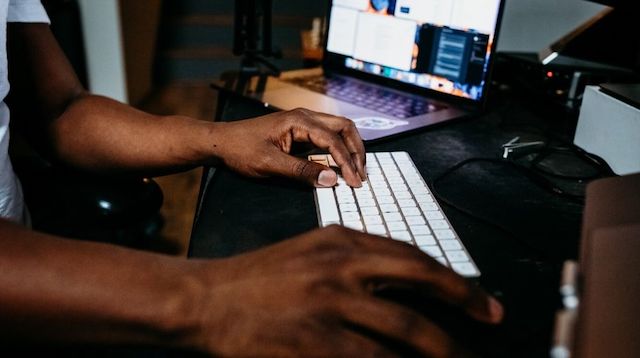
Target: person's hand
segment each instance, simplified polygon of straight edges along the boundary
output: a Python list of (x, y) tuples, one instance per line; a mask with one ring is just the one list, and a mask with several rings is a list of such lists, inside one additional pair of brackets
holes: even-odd
[(397, 342), (425, 357), (459, 357), (465, 354), (444, 331), (426, 317), (407, 307), (375, 296), (372, 292), (373, 284), (398, 283), (415, 287), (417, 292), (427, 292), (433, 297), (460, 309), (476, 320), (488, 323), (497, 323), (503, 318), (502, 306), (483, 291), (410, 245), (353, 231), (342, 227), (333, 226), (305, 234), (267, 248), (214, 263), (203, 262), (198, 270), (200, 291), (194, 311), (198, 315), (200, 329), (195, 345), (200, 349), (216, 356), (279, 357), (283, 356), (356, 357), (393, 357), (399, 355), (383, 342)]
[(276, 113), (248, 120), (234, 122), (222, 123), (224, 130), (224, 143), (217, 148), (221, 153), (221, 158), (227, 166), (242, 174), (255, 177), (264, 177), (276, 175), (290, 177), (308, 182), (313, 186), (326, 187), (336, 185), (337, 174), (325, 166), (288, 155), (294, 142), (308, 142), (330, 153), (339, 167), (346, 181), (350, 186), (359, 187), (366, 177), (365, 168), (365, 152), (363, 143), (353, 122), (343, 117), (337, 117), (304, 109), (297, 109), (290, 111)]

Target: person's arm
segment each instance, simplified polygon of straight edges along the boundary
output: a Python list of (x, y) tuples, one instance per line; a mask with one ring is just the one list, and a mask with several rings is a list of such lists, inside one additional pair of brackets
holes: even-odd
[(41, 148), (55, 159), (68, 165), (95, 171), (141, 171), (152, 174), (174, 171), (194, 166), (222, 161), (233, 169), (247, 175), (259, 176), (282, 175), (307, 181), (313, 185), (334, 185), (336, 178), (335, 173), (328, 171), (319, 176), (325, 168), (318, 164), (288, 155), (294, 141), (309, 142), (332, 153), (350, 186), (360, 186), (361, 179), (365, 178), (364, 165), (365, 160), (364, 147), (353, 123), (346, 119), (301, 109), (273, 114), (254, 120), (225, 123), (212, 123), (181, 116), (154, 116), (107, 98), (89, 94), (83, 88), (46, 24), (30, 24), (10, 23), (8, 27), (8, 51), (12, 89), (12, 109), (21, 120), (26, 120), (21, 125)]
[(195, 329), (188, 323), (192, 308), (190, 301), (193, 291), (188, 279), (192, 275), (194, 263), (166, 256), (127, 249), (105, 244), (64, 239), (32, 231), (0, 218), (0, 345), (32, 343), (55, 343), (60, 344), (105, 343), (161, 345), (163, 341), (170, 345), (177, 339)]
[(448, 303), (480, 321), (495, 323), (502, 319), (502, 310), (499, 304), (480, 290), (410, 245), (351, 231), (337, 226), (315, 231), (254, 252), (220, 260), (188, 260), (97, 243), (72, 241), (34, 232), (0, 219), (0, 345), (41, 344), (111, 344), (182, 348), (223, 356), (396, 356), (389, 341), (414, 350), (420, 355), (435, 357), (459, 357), (462, 349), (439, 327), (417, 312), (398, 304), (376, 297), (371, 289), (373, 283), (410, 285), (417, 294), (427, 294)]

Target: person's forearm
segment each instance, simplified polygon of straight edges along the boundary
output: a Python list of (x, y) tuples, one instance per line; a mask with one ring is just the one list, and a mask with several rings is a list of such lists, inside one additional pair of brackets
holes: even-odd
[(181, 116), (156, 116), (148, 114), (113, 100), (88, 94), (83, 87), (46, 24), (29, 24), (13, 23), (8, 26), (8, 57), (12, 87), (9, 103), (12, 113), (12, 125), (23, 132), (40, 153), (49, 159), (63, 162), (77, 168), (99, 171), (127, 170), (150, 175), (171, 172), (210, 162), (217, 157), (212, 151), (221, 137), (210, 134), (211, 128), (220, 125)]
[(337, 179), (337, 175), (319, 164), (288, 155), (293, 142), (308, 142), (332, 154), (348, 184), (358, 187), (366, 176), (364, 147), (353, 121), (303, 109), (272, 114), (258, 121), (215, 123), (179, 116), (154, 116), (109, 99), (88, 94), (46, 24), (13, 23), (7, 26), (7, 49), (12, 89), (7, 101), (12, 111), (12, 128), (21, 131), (44, 158), (61, 162), (73, 167), (93, 171), (122, 171), (154, 176), (173, 172), (204, 164), (215, 164), (221, 161), (235, 171), (252, 177), (283, 176), (296, 178), (315, 186), (333, 186)]
[(154, 175), (176, 171), (204, 164), (211, 164), (216, 158), (216, 151), (223, 136), (219, 129), (223, 124), (208, 122), (182, 116), (157, 116), (146, 113), (107, 98), (93, 95), (83, 95), (68, 106), (65, 112), (52, 122), (49, 129), (56, 158), (72, 166), (97, 171), (134, 171)]
[(172, 346), (185, 344), (184, 338), (195, 328), (192, 322), (194, 306), (190, 303), (198, 288), (189, 281), (191, 271), (198, 263), (161, 255), (146, 253), (104, 244), (72, 241), (30, 231), (0, 219), (0, 341), (3, 345), (25, 343), (109, 343)]

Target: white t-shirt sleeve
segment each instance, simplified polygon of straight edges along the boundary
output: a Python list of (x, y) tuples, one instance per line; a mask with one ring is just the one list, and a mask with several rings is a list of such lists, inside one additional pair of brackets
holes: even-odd
[(9, 3), (7, 22), (18, 22), (41, 23), (50, 23), (50, 20), (40, 0), (10, 0)]

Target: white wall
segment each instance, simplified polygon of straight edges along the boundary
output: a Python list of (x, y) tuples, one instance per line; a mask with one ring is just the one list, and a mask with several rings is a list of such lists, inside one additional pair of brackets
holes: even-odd
[(596, 14), (606, 7), (583, 0), (507, 0), (498, 45), (498, 51), (510, 51), (537, 52)]
[(122, 102), (127, 102), (126, 76), (119, 6), (117, 0), (79, 0), (88, 74), (89, 90), (94, 93), (110, 97)]

